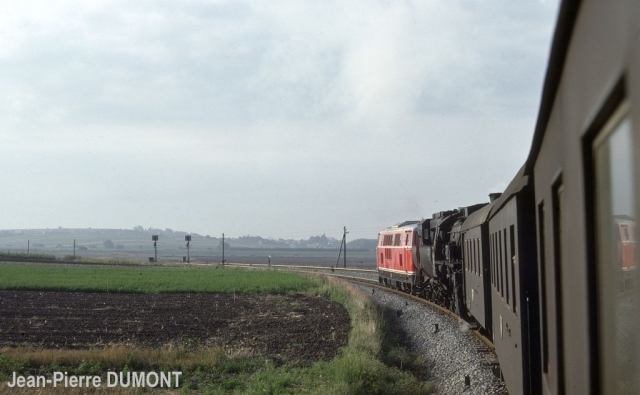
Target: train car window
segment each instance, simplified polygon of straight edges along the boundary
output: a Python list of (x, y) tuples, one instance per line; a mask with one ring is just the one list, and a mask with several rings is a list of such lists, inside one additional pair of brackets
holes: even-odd
[(546, 281), (546, 277), (545, 273), (546, 269), (544, 229), (545, 225), (545, 211), (544, 202), (539, 203), (537, 212), (538, 216), (539, 267), (541, 279), (540, 282), (541, 309), (542, 343), (542, 348), (543, 372), (546, 373), (549, 371), (549, 356), (548, 333), (547, 304)]
[(477, 258), (476, 272), (481, 278), (482, 276), (481, 263), (482, 260), (481, 259), (480, 243), (480, 239), (476, 239), (476, 260)]
[(465, 244), (465, 256), (463, 260), (463, 264), (465, 265), (465, 270), (468, 271), (469, 271), (469, 245), (470, 241), (466, 239)]
[(463, 268), (466, 272), (467, 271), (468, 255), (468, 240), (465, 240), (463, 246), (463, 263), (462, 261)]
[(496, 287), (499, 293), (500, 289), (500, 274), (499, 253), (499, 246), (498, 233), (494, 234), (495, 241), (494, 250), (495, 255), (496, 275)]
[(498, 263), (496, 253), (497, 238), (495, 233), (491, 235), (493, 239), (492, 247), (492, 251), (491, 258), (493, 262), (494, 282), (495, 289), (498, 290)]
[(556, 303), (555, 320), (555, 330), (556, 350), (555, 365), (556, 363), (558, 388), (564, 388), (563, 343), (563, 313), (562, 308), (563, 304), (562, 283), (562, 263), (561, 256), (562, 216), (564, 187), (562, 182), (562, 178), (559, 176), (552, 186), (552, 193), (553, 251), (554, 295)]
[(476, 239), (472, 239), (474, 240), (471, 240), (471, 272), (474, 273), (476, 272)]
[(504, 286), (505, 284), (505, 288), (506, 302), (508, 306), (510, 304), (509, 283), (510, 276), (509, 275), (509, 261), (508, 257), (509, 257), (507, 250), (508, 241), (507, 236), (507, 230), (505, 229), (503, 230), (504, 248), (503, 253), (504, 261), (505, 281)]
[(468, 240), (467, 246), (468, 248), (468, 253), (469, 265), (468, 269), (471, 273), (473, 270), (473, 253), (472, 249), (473, 245), (473, 238), (472, 240)]
[(470, 244), (471, 250), (471, 259), (473, 263), (473, 265), (471, 268), (472, 273), (474, 271), (476, 266), (478, 263), (477, 261), (478, 257), (476, 257), (475, 251), (476, 239), (472, 239), (474, 240), (471, 240), (471, 246)]
[(472, 240), (469, 240), (467, 243), (467, 250), (468, 266), (467, 268), (471, 273), (472, 269), (472, 251), (471, 253)]
[(498, 243), (497, 236), (494, 232), (493, 237), (494, 241), (493, 246), (493, 253), (492, 258), (494, 262), (495, 283), (495, 287), (498, 292), (499, 292), (499, 263), (497, 253), (497, 245)]
[(476, 239), (472, 239), (474, 240), (471, 240), (471, 272), (475, 272), (476, 264), (477, 264), (476, 259), (476, 248), (475, 250), (476, 243)]
[(500, 290), (500, 264), (499, 257), (500, 259), (499, 253), (500, 249), (499, 248), (499, 241), (498, 234), (497, 232), (494, 236), (495, 240), (495, 244), (494, 248), (496, 269), (496, 286), (498, 290), (499, 293)]
[(482, 252), (482, 248), (481, 239), (478, 239), (478, 246), (477, 250), (478, 258), (478, 273), (481, 278), (483, 277), (483, 267)]
[(472, 239), (470, 240), (469, 241), (469, 254), (470, 268), (470, 272), (474, 273), (474, 264), (475, 266), (474, 258), (475, 260), (473, 249), (474, 244), (474, 240)]
[(489, 267), (491, 271), (491, 283), (495, 288), (496, 282), (496, 270), (493, 263), (493, 255), (494, 257), (493, 250), (493, 234), (489, 235)]
[(473, 250), (474, 254), (474, 268), (476, 275), (480, 274), (478, 272), (479, 261), (478, 256), (478, 239), (474, 239), (474, 246)]
[(638, 349), (639, 343), (638, 326), (639, 304), (637, 300), (637, 261), (633, 255), (625, 256), (620, 235), (620, 223), (635, 224), (636, 219), (635, 204), (638, 198), (635, 194), (636, 181), (640, 175), (634, 165), (634, 140), (640, 137), (633, 131), (627, 103), (624, 103), (611, 117), (593, 143), (593, 157), (595, 180), (595, 200), (596, 270), (598, 293), (598, 337), (600, 356), (600, 373), (602, 393), (640, 393), (640, 386), (638, 380)]
[(478, 258), (477, 253), (477, 239), (473, 239), (472, 247), (473, 261), (474, 263), (473, 272), (477, 275)]
[(471, 267), (470, 269), (472, 273), (475, 273), (475, 249), (474, 251), (475, 245), (475, 239), (471, 239), (473, 240), (470, 240), (470, 257)]
[(497, 280), (496, 282), (497, 276), (497, 271), (495, 261), (495, 239), (494, 234), (490, 234), (490, 259), (492, 275), (492, 285), (493, 285), (495, 289), (497, 285)]
[(473, 246), (474, 240), (472, 239), (470, 240), (469, 241), (469, 255), (470, 269), (469, 267), (470, 272), (473, 272), (474, 270), (474, 265)]
[(396, 234), (394, 240), (394, 244), (392, 245), (396, 246), (400, 246), (401, 242), (401, 236), (400, 234)]
[(511, 276), (512, 294), (513, 302), (512, 307), (513, 313), (517, 315), (517, 308), (516, 277), (515, 273), (516, 263), (516, 258), (515, 235), (515, 229), (514, 225), (511, 225), (509, 230), (510, 242), (511, 260), (510, 258), (511, 270)]
[(497, 233), (498, 237), (498, 247), (497, 254), (496, 254), (499, 260), (499, 285), (498, 285), (500, 293), (502, 298), (504, 298), (504, 277), (503, 264), (502, 247), (503, 243), (502, 236), (502, 232), (498, 231)]

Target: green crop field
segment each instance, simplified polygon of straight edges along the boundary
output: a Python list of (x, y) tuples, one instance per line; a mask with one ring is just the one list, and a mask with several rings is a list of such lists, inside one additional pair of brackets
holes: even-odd
[(97, 267), (17, 264), (0, 264), (0, 290), (76, 291), (98, 292), (155, 293), (204, 292), (215, 293), (251, 293), (268, 292), (273, 293), (300, 292), (315, 286), (313, 281), (299, 275), (278, 271), (256, 271), (216, 266), (201, 268), (131, 268), (96, 266)]

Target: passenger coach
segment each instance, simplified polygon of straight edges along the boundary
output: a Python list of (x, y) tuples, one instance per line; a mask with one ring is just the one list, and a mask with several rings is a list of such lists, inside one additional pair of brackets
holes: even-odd
[(535, 212), (533, 202), (533, 183), (531, 177), (526, 175), (524, 165), (498, 200), (493, 203), (488, 222), (488, 235), (490, 255), (492, 325), (493, 341), (507, 389), (511, 395), (525, 394), (535, 395), (540, 393), (540, 362), (539, 339), (538, 279), (535, 243)]
[(541, 105), (528, 164), (535, 180), (535, 199), (540, 281), (542, 394), (640, 394), (640, 295), (637, 274), (638, 253), (635, 247), (634, 229), (640, 205), (640, 5), (637, 0), (562, 1), (544, 87)]

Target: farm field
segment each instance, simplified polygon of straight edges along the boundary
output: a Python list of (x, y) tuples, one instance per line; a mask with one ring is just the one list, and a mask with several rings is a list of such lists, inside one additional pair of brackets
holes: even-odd
[(236, 292), (240, 293), (273, 292), (283, 293), (290, 292), (301, 292), (315, 285), (311, 280), (291, 273), (271, 271), (249, 271), (215, 265), (210, 267), (185, 267), (181, 268), (149, 266), (131, 267), (92, 266), (45, 264), (30, 264), (0, 263), (0, 290), (78, 291), (95, 292), (156, 293), (206, 292), (211, 293), (223, 293)]
[(271, 295), (261, 296), (246, 294), (115, 294), (70, 292), (0, 291), (0, 317), (3, 323), (0, 329), (0, 347), (13, 346), (37, 346), (47, 348), (87, 348), (112, 344), (135, 344), (139, 346), (158, 347), (175, 341), (184, 340), (207, 347), (216, 346), (229, 349), (239, 344), (252, 350), (256, 356), (269, 357), (276, 362), (328, 360), (336, 356), (339, 348), (347, 344), (350, 326), (349, 315), (342, 305), (324, 298), (301, 295)]
[[(5, 383), (16, 373), (21, 375), (36, 374), (50, 376), (59, 370), (75, 375), (105, 375), (111, 371), (183, 372), (180, 393), (398, 393), (429, 394), (429, 385), (416, 379), (413, 374), (422, 369), (417, 356), (399, 347), (398, 334), (389, 330), (386, 316), (375, 308), (365, 295), (335, 279), (310, 278), (280, 271), (253, 271), (234, 268), (104, 267), (24, 263), (0, 265), (0, 393), (24, 394), (33, 392), (8, 387)], [(139, 393), (136, 388), (87, 388), (81, 389), (51, 388), (39, 393)], [(146, 388), (145, 392), (176, 393), (168, 390)]]
[[(112, 264), (146, 265), (179, 264), (183, 263), (183, 254), (167, 254), (162, 251), (158, 256), (158, 263), (149, 262), (147, 253), (138, 254), (131, 252), (102, 251), (98, 252), (89, 251), (75, 257), (69, 254), (56, 254), (52, 252), (33, 254), (28, 255), (24, 252), (18, 253), (0, 253), (0, 261), (12, 262), (25, 260), (36, 261), (43, 261), (90, 262)], [(338, 252), (330, 250), (281, 250), (255, 249), (239, 249), (228, 251), (225, 255), (225, 261), (234, 263), (267, 264), (270, 256), (272, 264), (326, 266), (343, 266), (343, 258), (337, 259)], [(376, 269), (375, 252), (365, 251), (348, 251), (347, 268)], [(199, 252), (190, 254), (190, 263), (209, 264), (222, 263), (222, 254)]]

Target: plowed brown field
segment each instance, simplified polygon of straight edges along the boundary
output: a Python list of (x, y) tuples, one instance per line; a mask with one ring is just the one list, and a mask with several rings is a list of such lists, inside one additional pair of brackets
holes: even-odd
[(194, 294), (119, 294), (62, 292), (0, 291), (0, 346), (36, 346), (44, 348), (85, 348), (115, 344), (132, 344), (155, 347), (174, 341), (186, 341), (198, 345), (216, 345), (230, 349), (247, 348), (278, 362), (328, 360), (335, 356), (339, 348), (347, 343), (351, 320), (343, 305), (323, 298), (300, 295)]

